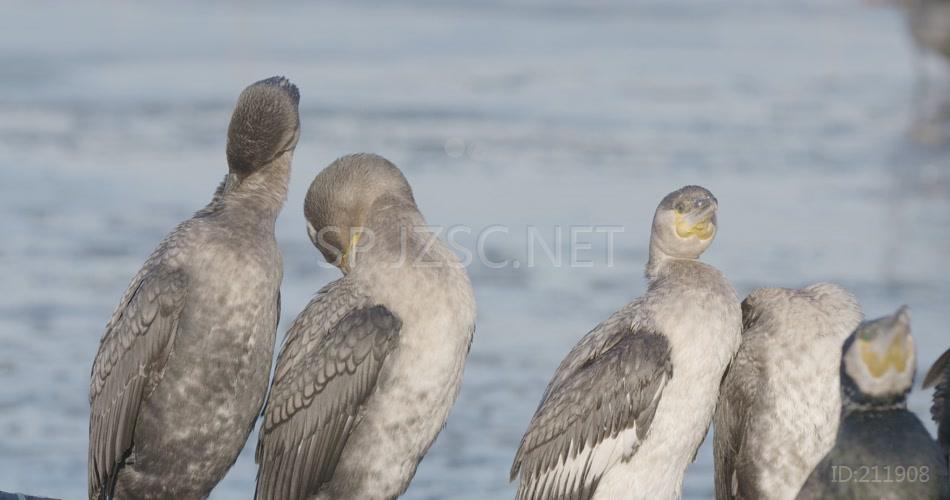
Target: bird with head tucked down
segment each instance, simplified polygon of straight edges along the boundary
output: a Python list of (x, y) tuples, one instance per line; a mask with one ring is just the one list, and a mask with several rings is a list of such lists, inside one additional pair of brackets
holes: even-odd
[(88, 472), (90, 498), (191, 499), (206, 497), (235, 461), (255, 423), (266, 394), (279, 315), (282, 260), (274, 235), (275, 221), (285, 202), (294, 150), (299, 136), (298, 89), (284, 77), (272, 77), (249, 86), (242, 92), (232, 114), (227, 141), (228, 173), (209, 204), (170, 233), (158, 246), (132, 281), (106, 327), (91, 371)]
[(841, 344), (862, 319), (861, 309), (853, 295), (837, 284), (817, 283), (801, 289), (769, 288), (754, 290), (743, 302), (743, 335), (741, 347), (723, 379), (715, 419), (714, 450), (717, 499), (791, 500), (795, 496), (813, 467), (833, 445), (837, 429), (841, 405), (839, 371)]
[(390, 499), (405, 493), (419, 463), (444, 426), (458, 393), (475, 326), (475, 300), (468, 276), (455, 254), (427, 227), (406, 178), (394, 164), (375, 154), (357, 154), (339, 158), (314, 178), (306, 197), (304, 208), (310, 239), (326, 260), (340, 269), (344, 276), (324, 286), (296, 318), (283, 341), (263, 418), (256, 458), (259, 465), (255, 498), (259, 500), (330, 499)]

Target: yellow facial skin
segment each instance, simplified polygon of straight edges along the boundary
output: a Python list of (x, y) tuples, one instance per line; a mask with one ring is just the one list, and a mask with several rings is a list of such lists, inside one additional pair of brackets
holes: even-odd
[(909, 356), (907, 345), (902, 336), (897, 336), (892, 341), (886, 352), (881, 356), (874, 350), (870, 342), (863, 340), (857, 340), (861, 359), (866, 366), (873, 377), (879, 378), (885, 374), (891, 366), (898, 373), (903, 373), (906, 369)]
[(691, 236), (696, 236), (701, 240), (705, 241), (713, 237), (715, 233), (715, 227), (711, 220), (711, 215), (700, 222), (692, 225), (685, 219), (681, 213), (677, 212), (675, 215), (675, 227), (677, 235), (682, 238), (687, 238)]

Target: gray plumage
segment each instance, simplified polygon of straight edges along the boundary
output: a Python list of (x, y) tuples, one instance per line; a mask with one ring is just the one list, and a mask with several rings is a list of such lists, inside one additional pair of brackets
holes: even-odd
[(716, 231), (717, 200), (706, 189), (689, 185), (664, 197), (655, 214), (647, 269), (648, 291), (592, 330), (574, 347), (557, 369), (522, 440), (511, 470), (511, 480), (520, 477), (518, 499), (551, 499), (674, 498), (680, 495), (683, 475), (706, 434), (711, 419), (721, 376), (737, 349), (741, 325), (738, 300), (733, 289), (718, 270), (696, 260), (711, 243)]
[(287, 79), (274, 77), (249, 86), (239, 98), (229, 126), (227, 153), (229, 173), (208, 205), (178, 227), (161, 242), (132, 281), (106, 327), (91, 371), (88, 476), (90, 498), (205, 498), (237, 458), (253, 426), (265, 397), (279, 313), (279, 289), (283, 268), (274, 235), (274, 224), (286, 196), (293, 150), (299, 135), (298, 91)]
[(840, 366), (843, 399), (842, 418), (834, 446), (811, 473), (797, 498), (803, 500), (863, 500), (950, 499), (950, 484), (947, 473), (947, 463), (938, 446), (916, 416), (907, 410), (906, 397), (912, 387), (915, 368), (914, 346), (906, 307), (902, 307), (895, 314), (863, 323), (845, 342)]
[(950, 459), (950, 348), (941, 355), (928, 372), (923, 381), (923, 388), (926, 389), (935, 386), (931, 411), (932, 418), (938, 424), (938, 441), (943, 449), (944, 457)]
[[(564, 363), (577, 365), (575, 375), (550, 386), (543, 398), (543, 403), (522, 440), (511, 472), (513, 480), (521, 472), (527, 479), (519, 490), (519, 498), (544, 498), (567, 497), (590, 498), (597, 487), (602, 471), (598, 471), (594, 453), (585, 453), (581, 444), (601, 443), (609, 439), (615, 439), (622, 432), (631, 428), (636, 433), (635, 442), (643, 441), (655, 414), (661, 391), (673, 373), (669, 345), (665, 337), (646, 331), (632, 331), (627, 321), (617, 323), (606, 322), (594, 352), (583, 353)], [(579, 467), (568, 471), (562, 478), (556, 478), (548, 472), (572, 461), (580, 461)], [(591, 382), (603, 383), (602, 387), (591, 387)], [(603, 425), (590, 425), (594, 421)]]
[(396, 166), (376, 155), (354, 155), (338, 159), (314, 179), (304, 204), (310, 238), (326, 259), (341, 268), (345, 276), (323, 288), (294, 321), (283, 343), (265, 412), (256, 455), (259, 464), (256, 499), (392, 499), (406, 491), (417, 466), (444, 425), (459, 390), (462, 373), (474, 330), (475, 302), (467, 274), (455, 255), (428, 230), (415, 204), (410, 187)]
[(722, 382), (715, 418), (714, 448), (716, 499), (793, 499), (812, 469), (834, 443), (841, 408), (839, 373), (840, 349), (844, 340), (861, 320), (862, 314), (856, 299), (846, 290), (834, 284), (820, 283), (801, 289), (768, 288), (753, 291), (742, 303), (743, 323), (742, 343)]

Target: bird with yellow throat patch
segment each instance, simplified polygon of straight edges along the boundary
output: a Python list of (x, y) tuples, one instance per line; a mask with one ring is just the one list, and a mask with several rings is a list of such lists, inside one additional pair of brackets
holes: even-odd
[(843, 409), (835, 445), (814, 469), (799, 494), (797, 499), (945, 499), (950, 497), (946, 458), (916, 415), (907, 410), (906, 398), (912, 387), (916, 365), (914, 342), (910, 329), (910, 317), (905, 305), (891, 315), (862, 323), (844, 344), (841, 366)]

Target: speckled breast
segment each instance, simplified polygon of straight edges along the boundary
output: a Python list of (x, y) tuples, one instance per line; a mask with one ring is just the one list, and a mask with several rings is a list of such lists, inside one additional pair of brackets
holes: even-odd
[(140, 473), (142, 479), (179, 487), (181, 495), (206, 494), (224, 475), (243, 447), (265, 397), (273, 353), (277, 321), (277, 295), (281, 277), (279, 258), (268, 263), (260, 254), (225, 251), (214, 252), (217, 258), (193, 270), (195, 292), (186, 305), (166, 368), (158, 385), (146, 399), (137, 425), (134, 469)]

